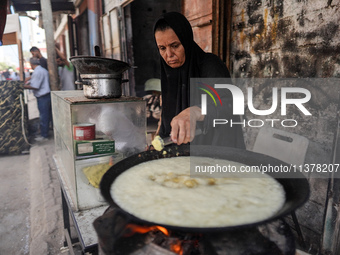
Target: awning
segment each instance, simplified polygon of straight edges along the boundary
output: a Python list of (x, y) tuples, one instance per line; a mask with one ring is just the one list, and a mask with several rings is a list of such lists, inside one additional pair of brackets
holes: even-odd
[[(40, 2), (39, 0), (11, 0), (11, 1), (16, 12), (37, 11), (41, 11)], [(74, 2), (73, 1), (65, 0), (51, 0), (52, 12), (61, 11), (67, 11), (74, 12), (75, 10)]]

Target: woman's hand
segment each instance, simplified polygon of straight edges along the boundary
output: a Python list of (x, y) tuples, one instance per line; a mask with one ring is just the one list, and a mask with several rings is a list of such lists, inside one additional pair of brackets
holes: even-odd
[(172, 119), (171, 124), (171, 139), (176, 143), (179, 145), (183, 143), (185, 144), (192, 141), (193, 140), (195, 136), (196, 124), (197, 121), (203, 121), (204, 119), (204, 115), (201, 115), (201, 110), (198, 106), (194, 106), (185, 109)]

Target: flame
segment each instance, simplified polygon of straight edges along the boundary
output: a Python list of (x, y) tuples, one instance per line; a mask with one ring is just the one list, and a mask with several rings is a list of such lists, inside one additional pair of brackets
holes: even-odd
[(169, 236), (169, 233), (167, 229), (163, 227), (159, 226), (143, 226), (132, 224), (128, 224), (126, 227), (126, 232), (124, 236), (127, 237), (134, 235), (136, 233), (144, 234), (149, 232), (151, 231), (158, 230), (160, 231), (167, 236)]
[[(142, 226), (134, 224), (128, 224), (125, 229), (125, 232), (124, 237), (129, 237), (137, 233), (142, 234), (148, 233), (148, 232), (152, 231), (157, 230), (161, 231), (164, 235), (168, 236), (170, 235), (169, 231), (165, 228), (161, 226)], [(169, 247), (171, 251), (179, 255), (183, 255), (182, 241), (178, 240), (171, 244), (170, 243), (170, 247)]]
[(164, 234), (164, 235), (169, 236), (169, 231), (165, 228), (160, 226), (156, 226), (156, 228)]
[(183, 249), (181, 243), (182, 242), (178, 240), (176, 243), (170, 245), (170, 247), (171, 251), (177, 254), (182, 255), (183, 255)]

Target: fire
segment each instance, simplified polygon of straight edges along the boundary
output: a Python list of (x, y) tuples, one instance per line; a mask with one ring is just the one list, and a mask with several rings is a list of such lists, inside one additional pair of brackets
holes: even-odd
[(176, 243), (170, 245), (170, 247), (171, 251), (177, 254), (182, 255), (183, 255), (183, 250), (181, 241), (178, 240)]
[[(129, 237), (137, 233), (142, 234), (157, 230), (162, 232), (165, 236), (169, 237), (170, 235), (169, 231), (165, 228), (161, 226), (142, 226), (134, 224), (128, 224), (125, 229), (125, 232), (124, 237)], [(173, 252), (179, 255), (183, 255), (183, 251), (182, 242), (179, 240), (170, 241), (173, 242), (167, 245), (169, 245), (168, 248)]]
[(169, 231), (165, 228), (160, 226), (156, 226), (157, 229), (161, 231), (161, 232), (167, 236), (169, 236)]
[(160, 231), (167, 236), (169, 236), (169, 232), (166, 228), (159, 226), (143, 226), (132, 224), (128, 224), (126, 227), (126, 232), (124, 236), (127, 237), (134, 235), (136, 233), (144, 234), (149, 232), (151, 231), (158, 230)]

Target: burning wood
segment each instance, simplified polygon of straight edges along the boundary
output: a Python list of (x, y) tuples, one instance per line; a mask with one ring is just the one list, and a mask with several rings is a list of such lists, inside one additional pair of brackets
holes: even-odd
[(169, 233), (167, 229), (163, 227), (159, 226), (142, 226), (134, 224), (128, 224), (124, 232), (124, 237), (128, 237), (133, 235), (137, 233), (142, 234), (144, 234), (153, 231), (158, 230), (160, 231), (167, 236), (169, 236)]
[(181, 255), (183, 255), (183, 251), (182, 242), (179, 240), (177, 240), (174, 244), (170, 245), (170, 250), (175, 253)]
[(98, 242), (101, 250), (106, 255), (194, 255), (207, 255), (217, 255), (220, 250), (235, 252), (232, 254), (260, 254), (295, 255), (295, 247), (294, 238), (287, 224), (283, 221), (279, 220), (262, 226), (258, 228), (252, 228), (245, 231), (241, 229), (229, 232), (213, 233), (208, 235), (200, 233), (191, 233), (166, 229), (165, 227), (155, 225), (151, 226), (133, 224), (119, 214), (116, 210), (112, 208), (96, 220), (94, 224), (99, 238)]
[[(170, 237), (170, 230), (169, 232), (166, 228), (159, 226), (144, 226), (133, 224), (128, 224), (125, 229), (123, 237), (127, 238), (132, 236), (136, 234), (146, 234), (150, 232), (156, 232), (154, 241), (159, 245), (163, 248), (168, 250), (174, 253), (175, 254), (181, 255), (185, 254), (183, 252), (184, 240), (180, 240), (179, 238), (175, 237)], [(160, 234), (163, 236), (159, 236), (158, 237), (156, 236)], [(159, 241), (155, 241), (156, 239)]]

